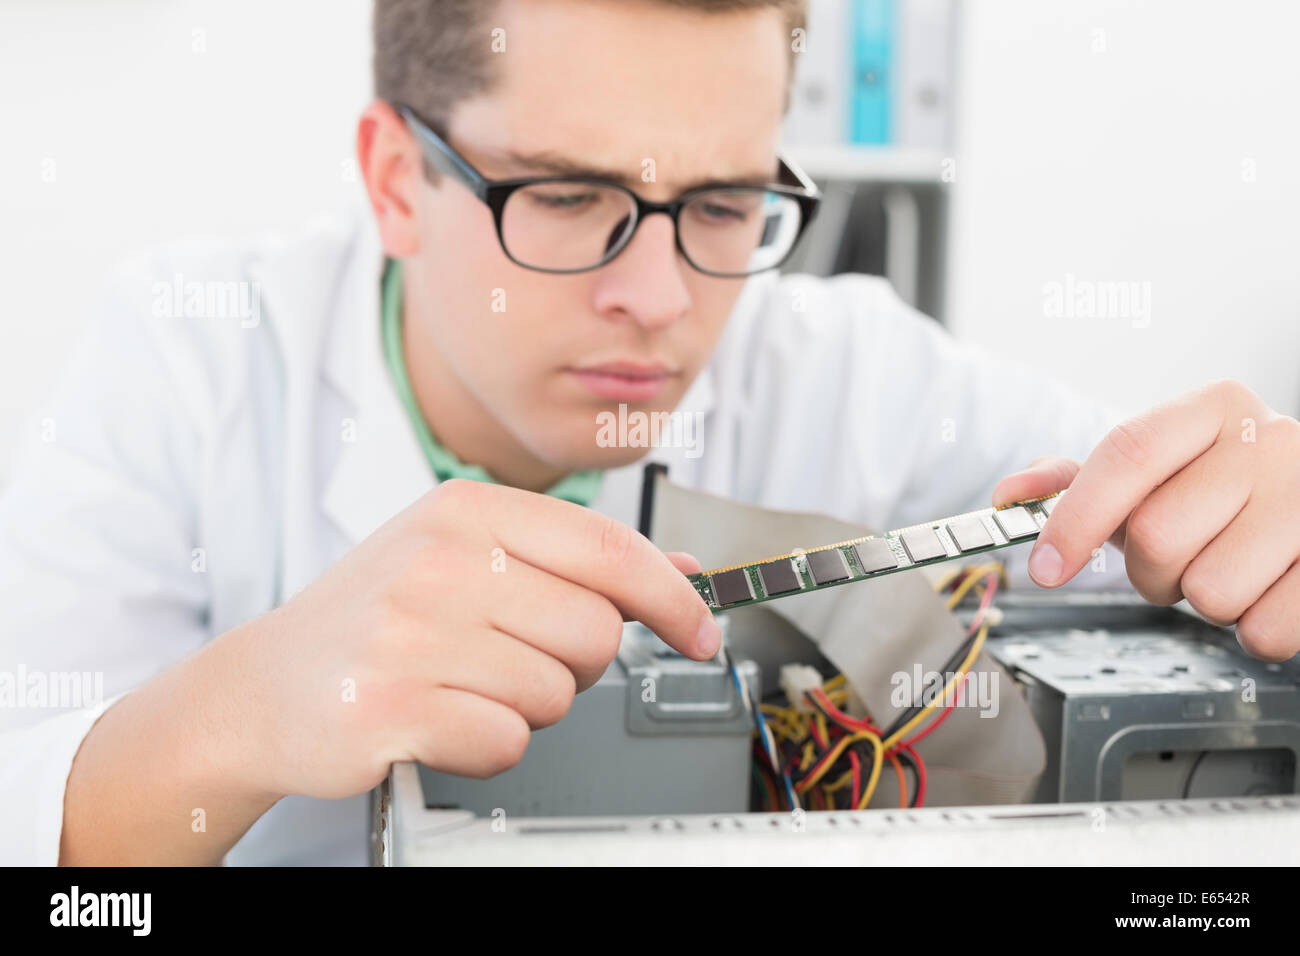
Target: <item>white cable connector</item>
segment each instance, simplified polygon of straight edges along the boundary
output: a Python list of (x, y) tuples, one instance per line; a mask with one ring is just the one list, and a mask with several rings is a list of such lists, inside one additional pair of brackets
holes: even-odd
[(791, 705), (804, 712), (811, 712), (815, 709), (805, 698), (805, 694), (810, 690), (821, 687), (824, 682), (822, 675), (813, 667), (801, 664), (786, 664), (780, 668), (779, 684)]

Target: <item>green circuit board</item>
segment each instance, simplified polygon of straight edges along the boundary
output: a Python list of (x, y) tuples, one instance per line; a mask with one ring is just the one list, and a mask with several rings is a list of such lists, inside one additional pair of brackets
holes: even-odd
[(1056, 494), (979, 510), (890, 532), (807, 549), (800, 549), (778, 556), (690, 575), (689, 579), (707, 605), (716, 609), (741, 607), (862, 580), (873, 579), (912, 568), (964, 558), (1036, 539), (1061, 494)]

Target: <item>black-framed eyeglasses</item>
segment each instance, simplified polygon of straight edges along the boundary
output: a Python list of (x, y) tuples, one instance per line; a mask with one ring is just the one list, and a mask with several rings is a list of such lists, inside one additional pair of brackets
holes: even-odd
[(407, 106), (394, 105), (420, 143), (427, 162), (440, 173), (460, 182), (491, 209), (502, 250), (517, 265), (544, 272), (564, 274), (593, 270), (609, 262), (627, 246), (640, 223), (650, 214), (665, 213), (673, 220), (677, 249), (692, 267), (707, 275), (738, 278), (775, 268), (786, 260), (818, 210), (821, 197), (816, 185), (792, 163), (781, 157), (777, 183), (761, 185), (723, 184), (698, 187), (667, 203), (646, 200), (625, 186), (603, 179), (557, 176), (492, 180), (482, 175)]

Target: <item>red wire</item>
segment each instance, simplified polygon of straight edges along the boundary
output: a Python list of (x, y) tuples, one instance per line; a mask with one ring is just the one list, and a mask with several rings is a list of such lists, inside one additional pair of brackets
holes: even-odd
[(796, 793), (802, 793), (806, 792), (814, 785), (807, 783), (808, 779), (815, 777), (823, 766), (829, 759), (831, 755), (828, 751), (812, 764), (799, 783), (795, 784), (795, 789)]
[(979, 606), (966, 633), (967, 638), (974, 633), (980, 625), (984, 615), (987, 611), (998, 588), (998, 577), (996, 572), (991, 572), (985, 576), (986, 587)]
[[(903, 751), (914, 760), (918, 778), (915, 805), (921, 807), (926, 793), (928, 778), (924, 762), (913, 748), (918, 743), (937, 729), (948, 717), (955, 708), (958, 689), (963, 690), (971, 675), (969, 671), (963, 675), (961, 687), (954, 689), (953, 700), (928, 726), (908, 740), (901, 740), (881, 757)], [(832, 732), (837, 724), (855, 730), (866, 730), (881, 737), (882, 731), (869, 721), (856, 719), (841, 711), (832, 703), (822, 688), (813, 688), (808, 692), (834, 720)], [(998, 577), (995, 572), (985, 575), (986, 587), (978, 609), (967, 632), (967, 636), (975, 633), (990, 605), (998, 586)], [(850, 750), (849, 754), (854, 773), (854, 807), (860, 797), (860, 763), (854, 751)], [(827, 750), (827, 744), (821, 740), (816, 724), (809, 725), (818, 745)], [(829, 754), (815, 762), (808, 775), (817, 770)], [(953, 586), (962, 579), (963, 575), (957, 578)]]
[(810, 732), (817, 746), (823, 750), (827, 749), (827, 742), (823, 740), (820, 734), (820, 730), (815, 720), (810, 720), (809, 725)]
[(765, 793), (769, 800), (768, 806), (774, 811), (781, 810), (781, 803), (777, 793), (777, 789), (769, 774), (769, 768), (764, 766), (768, 760), (767, 752), (755, 740), (755, 755), (759, 758), (759, 774), (764, 786)]
[[(953, 701), (924, 729), (905, 742), (909, 745), (914, 745), (926, 737), (941, 725), (954, 709), (959, 691), (963, 691), (971, 675), (969, 670), (963, 677), (960, 688), (954, 688), (953, 695)], [(986, 576), (986, 588), (978, 610), (967, 632), (967, 636), (974, 633), (979, 626), (985, 613), (990, 605), (998, 584), (996, 573), (991, 573)]]
[[(905, 752), (913, 759), (917, 773), (917, 785), (915, 807), (923, 806), (927, 788), (928, 776), (924, 761), (913, 748), (913, 744), (936, 728), (953, 708), (949, 706), (934, 723), (910, 740), (901, 741), (886, 753)], [(817, 701), (836, 721), (856, 730), (865, 730), (880, 735), (881, 731), (869, 721), (856, 719), (842, 712), (831, 702), (822, 689), (814, 688), (809, 692)], [(854, 803), (855, 808), (860, 797), (860, 763), (854, 751), (849, 751), (850, 759), (854, 769)]]
[(927, 772), (924, 762), (908, 743), (900, 743), (896, 749), (906, 753), (914, 760), (917, 773), (917, 788), (914, 806), (919, 808), (924, 805), (927, 783)]
[[(954, 689), (953, 700), (927, 727), (906, 741), (900, 743), (900, 745), (904, 743), (909, 746), (913, 746), (930, 734), (942, 724), (955, 708), (957, 696), (957, 689)], [(968, 673), (963, 676), (962, 683), (962, 690), (971, 675)]]
[(835, 720), (856, 730), (865, 730), (880, 735), (880, 730), (869, 722), (852, 717), (840, 711), (829, 699), (821, 688), (814, 688), (810, 692), (821, 706), (826, 709)]
[[(825, 751), (813, 764), (804, 775), (800, 783), (795, 785), (795, 790), (800, 793), (807, 792), (808, 787), (803, 783), (809, 778), (814, 777), (831, 756), (829, 746), (821, 737), (815, 722), (810, 722), (810, 732), (814, 738), (814, 742)], [(815, 696), (818, 701), (838, 720), (855, 725), (862, 723), (841, 713), (829, 700), (821, 688), (812, 688), (808, 693)], [(874, 732), (879, 733), (868, 725), (864, 729), (870, 729)]]

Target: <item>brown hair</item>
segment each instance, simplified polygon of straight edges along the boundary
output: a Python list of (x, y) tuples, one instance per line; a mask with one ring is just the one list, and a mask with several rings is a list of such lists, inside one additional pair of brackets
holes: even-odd
[[(497, 8), (497, 0), (375, 0), (373, 20), (373, 71), (376, 96), (391, 103), (408, 104), (440, 133), (446, 134), (446, 124), (453, 107), (460, 101), (490, 88), (493, 78), (489, 65), (490, 43), (484, 25)], [(806, 28), (806, 0), (654, 0), (662, 5), (713, 13), (726, 13), (777, 7), (785, 13), (788, 31)]]

